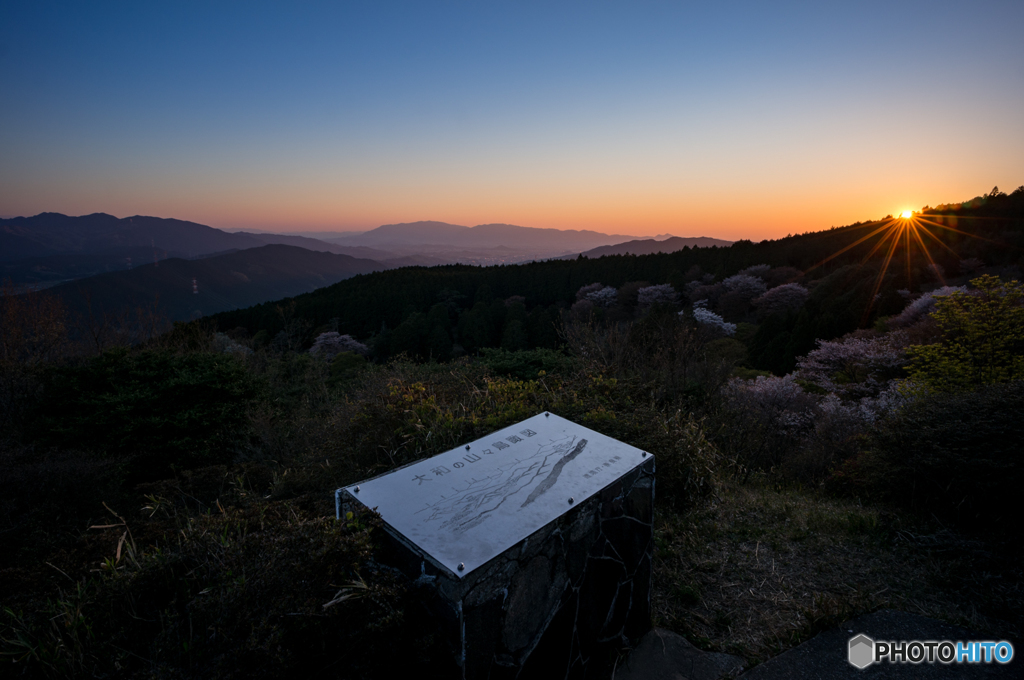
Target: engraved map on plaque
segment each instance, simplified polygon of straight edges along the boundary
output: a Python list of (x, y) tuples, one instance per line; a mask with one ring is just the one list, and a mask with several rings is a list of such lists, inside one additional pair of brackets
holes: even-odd
[(541, 414), (468, 444), (345, 489), (348, 493), (368, 508), (376, 509), (386, 523), (454, 573), (463, 576), (498, 555), (649, 459), (642, 451), (552, 414)]

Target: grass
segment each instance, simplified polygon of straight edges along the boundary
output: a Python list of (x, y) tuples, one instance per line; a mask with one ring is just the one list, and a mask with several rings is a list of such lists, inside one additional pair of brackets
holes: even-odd
[(940, 619), (1004, 639), (1020, 640), (1024, 607), (1020, 562), (999, 547), (964, 538), (946, 528), (853, 502), (823, 497), (818, 492), (773, 487), (761, 480), (746, 484), (722, 482), (716, 498), (685, 514), (662, 514), (656, 525), (656, 552), (653, 601), (655, 624), (678, 632), (703, 649), (738, 654), (753, 666), (851, 617), (886, 607)]

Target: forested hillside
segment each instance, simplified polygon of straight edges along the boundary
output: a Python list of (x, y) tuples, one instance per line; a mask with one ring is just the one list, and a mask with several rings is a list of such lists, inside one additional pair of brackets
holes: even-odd
[(382, 269), (383, 265), (371, 260), (326, 252), (317, 252), (294, 246), (274, 244), (198, 259), (172, 258), (126, 270), (110, 272), (52, 287), (44, 294), (59, 297), (70, 310), (87, 316), (116, 318), (128, 311), (145, 309), (174, 321), (185, 321), (252, 304), (258, 301), (276, 299), (325, 286), (352, 276)]
[[(731, 245), (731, 241), (706, 237), (687, 238), (671, 236), (663, 240), (647, 239), (633, 240), (613, 245), (603, 246), (579, 253), (588, 258), (595, 258), (610, 255), (625, 254), (641, 255), (645, 254), (677, 252), (685, 247), (727, 247)], [(576, 255), (568, 255), (559, 259), (572, 259)]]
[[(596, 283), (616, 289), (617, 299), (592, 310), (599, 317), (623, 320), (635, 314), (639, 288), (669, 283), (680, 296), (685, 308), (706, 299), (705, 306), (729, 323), (742, 324), (738, 336), (749, 346), (751, 367), (779, 372), (792, 370), (796, 358), (813, 348), (816, 339), (831, 339), (860, 328), (870, 328), (878, 318), (900, 312), (906, 301), (900, 289), (915, 295), (950, 280), (964, 280), (973, 273), (1024, 266), (1024, 190), (1008, 195), (996, 191), (970, 201), (923, 210), (913, 231), (905, 228), (905, 221), (888, 219), (757, 243), (742, 240), (726, 248), (686, 248), (677, 252), (638, 256), (628, 255), (483, 268), (454, 265), (428, 268), (406, 268), (356, 277), (306, 295), (219, 315), (216, 322), (224, 330), (242, 328), (253, 336), (272, 338), (284, 332), (290, 342), (311, 345), (315, 329), (332, 329), (369, 343), (381, 359), (403, 352), (413, 357), (443, 360), (484, 347), (556, 347), (559, 342), (551, 324), (580, 302), (576, 297), (582, 287)], [(804, 286), (810, 294), (799, 307), (752, 303), (769, 289), (790, 283)], [(742, 281), (723, 282), (743, 270), (765, 266), (773, 272), (753, 288), (733, 290)]]

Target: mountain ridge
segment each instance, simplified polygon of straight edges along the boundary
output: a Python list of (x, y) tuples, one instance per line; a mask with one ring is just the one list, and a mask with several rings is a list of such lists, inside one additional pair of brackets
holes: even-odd
[[(387, 267), (375, 261), (281, 244), (267, 245), (199, 259), (170, 258), (128, 270), (105, 273), (61, 284), (48, 289), (45, 293), (60, 297), (68, 307), (79, 312), (116, 316), (133, 309), (156, 309), (174, 321), (186, 320), (291, 297), (333, 284), (356, 275), (380, 271)], [(198, 286), (198, 294), (193, 292), (193, 278)]]
[(484, 266), (550, 259), (634, 239), (625, 235), (611, 235), (591, 230), (564, 230), (492, 223), (469, 227), (437, 221), (386, 224), (368, 232), (348, 234), (332, 238), (314, 238), (306, 235), (237, 230), (230, 232), (186, 220), (137, 215), (121, 218), (102, 212), (72, 217), (58, 212), (45, 212), (32, 216), (0, 219), (0, 279), (9, 279), (21, 289), (41, 289), (69, 281), (110, 272), (129, 270), (143, 263), (174, 258), (192, 259), (260, 247), (267, 244), (286, 244), (311, 250), (373, 260), (390, 267), (460, 263)]
[(368, 245), (441, 245), (466, 248), (494, 248), (500, 246), (514, 246), (524, 249), (534, 249), (541, 247), (562, 250), (584, 249), (617, 243), (637, 238), (629, 235), (607, 234), (590, 230), (563, 230), (548, 228), (526, 227), (502, 223), (488, 223), (470, 227), (435, 221), (420, 221), (416, 222), (388, 224), (354, 236), (328, 239), (333, 243)]
[(730, 247), (735, 242), (711, 237), (679, 237), (673, 236), (664, 240), (646, 239), (635, 240), (607, 246), (602, 246), (576, 254), (564, 255), (559, 259), (570, 259), (580, 255), (590, 258), (595, 258), (604, 256), (629, 254), (636, 255), (646, 255), (658, 253), (669, 253), (681, 250), (685, 247)]
[(19, 217), (0, 220), (0, 262), (9, 262), (64, 253), (89, 253), (121, 247), (151, 247), (169, 251), (187, 253), (191, 256), (232, 249), (256, 248), (263, 243), (249, 236), (232, 234), (206, 225), (183, 220), (138, 215), (122, 218), (104, 213), (97, 213), (81, 216), (70, 216), (59, 213), (46, 212), (30, 217)]

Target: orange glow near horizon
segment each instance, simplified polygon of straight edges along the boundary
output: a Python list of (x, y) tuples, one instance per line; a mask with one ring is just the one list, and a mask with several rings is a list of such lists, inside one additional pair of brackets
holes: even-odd
[(372, 229), (384, 224), (424, 221), (437, 221), (468, 226), (495, 223), (566, 230), (586, 230), (637, 237), (665, 234), (686, 237), (704, 236), (732, 240), (749, 239), (755, 241), (782, 238), (792, 234), (808, 233), (875, 219), (886, 213), (884, 198), (861, 205), (849, 197), (830, 196), (815, 204), (799, 203), (800, 197), (775, 196), (762, 199), (714, 197), (698, 204), (652, 196), (625, 197), (592, 195), (575, 195), (558, 200), (550, 196), (535, 197), (534, 201), (511, 201), (504, 197), (492, 196), (493, 205), (487, 205), (483, 197), (472, 197), (459, 205), (443, 205), (441, 200), (391, 200), (388, 210), (376, 210), (372, 207), (340, 204), (317, 206), (309, 204), (262, 208), (249, 215), (237, 215), (225, 210), (198, 209), (191, 219), (214, 227), (294, 231), (359, 231)]
[(466, 226), (493, 223), (566, 230), (588, 230), (637, 238), (664, 235), (762, 241), (873, 220), (892, 211), (889, 206), (936, 204), (970, 199), (981, 191), (941, 182), (926, 192), (921, 179), (899, 192), (858, 182), (833, 187), (824, 182), (796, 187), (770, 183), (746, 188), (720, 185), (710, 180), (700, 183), (666, 181), (617, 183), (603, 177), (591, 183), (575, 178), (549, 184), (510, 177), (477, 179), (472, 183), (406, 177), (388, 186), (371, 179), (322, 175), (311, 181), (284, 181), (277, 175), (257, 176), (243, 175), (222, 178), (193, 177), (131, 178), (121, 183), (102, 178), (77, 179), (72, 188), (58, 193), (50, 188), (12, 192), (3, 207), (4, 217), (27, 216), (49, 211), (75, 215), (105, 212), (119, 217), (146, 215), (187, 220), (217, 228), (277, 232), (368, 231), (384, 224), (436, 220)]
[[(795, 196), (770, 196), (758, 200), (750, 196), (707, 196), (703, 202), (688, 202), (685, 197), (604, 195), (576, 193), (569, 196), (534, 196), (532, 201), (516, 201), (500, 195), (468, 196), (462, 201), (420, 195), (388, 201), (376, 196), (330, 198), (326, 200), (310, 191), (278, 194), (241, 191), (227, 191), (217, 196), (150, 195), (126, 200), (110, 200), (111, 196), (68, 197), (44, 209), (72, 215), (106, 212), (119, 216), (147, 215), (188, 220), (218, 228), (287, 232), (366, 231), (384, 224), (423, 221), (438, 221), (469, 226), (492, 223), (508, 223), (527, 227), (593, 231), (637, 237), (667, 234), (685, 237), (705, 236), (730, 240), (748, 239), (758, 241), (817, 231), (873, 219), (885, 214), (885, 198), (861, 203), (852, 197), (826, 196), (811, 204)], [(39, 208), (20, 214), (30, 215), (45, 211)]]

